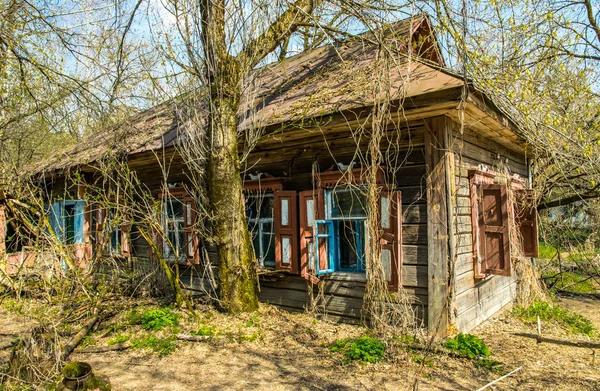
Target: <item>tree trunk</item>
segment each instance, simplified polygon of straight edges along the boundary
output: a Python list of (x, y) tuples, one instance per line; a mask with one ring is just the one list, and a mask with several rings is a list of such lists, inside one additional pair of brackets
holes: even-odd
[(256, 287), (256, 261), (246, 221), (243, 199), (237, 136), (237, 99), (221, 95), (212, 97), (210, 125), (211, 147), (208, 162), (208, 187), (213, 232), (218, 251), (219, 267), (219, 298), (224, 309), (230, 312), (243, 312), (256, 310), (258, 306)]

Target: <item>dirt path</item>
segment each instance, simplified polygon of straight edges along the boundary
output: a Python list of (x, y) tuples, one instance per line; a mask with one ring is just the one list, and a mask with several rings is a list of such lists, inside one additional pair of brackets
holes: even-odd
[[(207, 342), (179, 344), (175, 352), (165, 358), (138, 350), (97, 354), (74, 354), (70, 359), (90, 362), (95, 370), (109, 376), (114, 390), (312, 390), (412, 390), (415, 380), (419, 381), (419, 390), (476, 390), (501, 375), (484, 368), (477, 368), (473, 361), (438, 355), (427, 357), (422, 365), (418, 365), (422, 353), (400, 350), (391, 354), (386, 362), (371, 364), (345, 364), (339, 354), (329, 352), (328, 345), (336, 339), (365, 334), (364, 328), (318, 321), (307, 315), (282, 313), (267, 306), (261, 308), (259, 321), (261, 337), (253, 342), (233, 342), (227, 338), (215, 338)], [(489, 389), (494, 390), (600, 390), (600, 358), (596, 360), (591, 350), (544, 344), (511, 335), (516, 331), (533, 332), (532, 326), (527, 326), (511, 316), (502, 316), (485, 324), (472, 332), (485, 340), (492, 350), (494, 359), (503, 363), (505, 373), (521, 366), (521, 371)], [(23, 332), (27, 328), (24, 321), (12, 313), (1, 310), (0, 335)], [(249, 330), (244, 317), (232, 320), (221, 315), (212, 315), (211, 323), (228, 330)], [(563, 302), (564, 306), (581, 305), (587, 308), (578, 310), (591, 317), (600, 329), (600, 301), (582, 302)], [(543, 325), (548, 336), (565, 337), (564, 333), (550, 325)], [(98, 341), (102, 346), (107, 341)]]

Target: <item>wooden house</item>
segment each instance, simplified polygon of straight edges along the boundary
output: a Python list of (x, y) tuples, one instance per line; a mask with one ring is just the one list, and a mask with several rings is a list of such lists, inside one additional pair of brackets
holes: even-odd
[[(536, 214), (516, 201), (526, 199), (531, 175), (526, 143), (517, 126), (484, 94), (461, 77), (447, 71), (427, 17), (414, 17), (386, 27), (386, 57), (375, 39), (350, 39), (333, 46), (325, 46), (258, 69), (247, 83), (246, 112), (240, 113), (240, 132), (262, 129), (251, 149), (247, 140), (240, 142), (240, 153), (244, 155), (244, 189), (248, 223), (261, 271), (259, 299), (295, 311), (307, 308), (318, 285), (323, 294), (319, 301), (330, 317), (352, 322), (360, 319), (366, 278), (364, 263), (365, 223), (367, 217), (364, 192), (369, 142), (374, 125), (373, 108), (386, 101), (389, 114), (385, 118), (380, 146), (382, 161), (376, 178), (381, 187), (379, 211), (381, 234), (381, 259), (390, 290), (409, 293), (424, 325), (443, 334), (454, 324), (459, 331), (468, 331), (513, 301), (518, 283), (513, 263), (530, 261), (537, 248)], [(200, 273), (203, 255), (214, 261), (216, 257), (210, 247), (202, 246), (190, 231), (196, 220), (196, 199), (187, 192), (191, 185), (181, 147), (186, 142), (184, 122), (176, 102), (168, 102), (129, 118), (117, 129), (92, 135), (85, 143), (39, 167), (43, 184), (52, 195), (53, 223), (65, 243), (80, 248), (80, 257), (91, 257), (94, 252), (94, 228), (110, 219), (110, 211), (95, 208), (84, 196), (85, 184), (71, 190), (67, 173), (76, 172), (90, 184), (98, 179), (98, 163), (108, 156), (118, 156), (157, 199), (166, 187), (173, 197), (163, 198), (163, 227), (173, 246), (164, 246), (164, 257), (177, 264), (184, 275)], [(137, 232), (134, 220), (114, 228), (108, 246), (114, 254), (141, 262), (151, 256), (148, 242)], [(200, 285), (188, 278), (189, 289), (199, 289)]]

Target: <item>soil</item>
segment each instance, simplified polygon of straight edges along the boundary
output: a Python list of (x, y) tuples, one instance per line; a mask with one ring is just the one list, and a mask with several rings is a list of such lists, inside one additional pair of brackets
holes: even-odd
[[(517, 368), (522, 368), (513, 375), (486, 389), (489, 390), (600, 390), (600, 359), (593, 350), (548, 344), (538, 344), (533, 340), (515, 336), (514, 332), (536, 332), (536, 325), (526, 325), (507, 311), (470, 332), (484, 339), (492, 351), (491, 359), (502, 362), (501, 369), (494, 371), (476, 366), (474, 360), (456, 358), (441, 354), (428, 354), (423, 359), (423, 352), (399, 348), (389, 349), (385, 360), (374, 364), (346, 363), (340, 354), (331, 352), (328, 347), (334, 340), (367, 334), (363, 327), (336, 324), (304, 314), (292, 314), (263, 304), (257, 313), (229, 317), (207, 308), (200, 309), (201, 320), (183, 319), (180, 328), (191, 330), (199, 324), (214, 326), (216, 334), (206, 342), (178, 342), (177, 350), (163, 358), (154, 353), (136, 349), (94, 354), (74, 353), (70, 359), (90, 363), (95, 371), (108, 376), (115, 390), (384, 390), (475, 390)], [(0, 309), (0, 344), (31, 327), (31, 323), (11, 311)], [(600, 299), (562, 298), (559, 303), (566, 308), (578, 311), (590, 319), (600, 330)], [(570, 335), (556, 325), (542, 324), (542, 333), (552, 338), (587, 339), (582, 336)], [(101, 327), (94, 334), (98, 346), (105, 346), (109, 337)], [(135, 330), (125, 330), (133, 336), (145, 333), (138, 325)], [(126, 317), (124, 313), (122, 319), (112, 319), (113, 324), (122, 324)]]

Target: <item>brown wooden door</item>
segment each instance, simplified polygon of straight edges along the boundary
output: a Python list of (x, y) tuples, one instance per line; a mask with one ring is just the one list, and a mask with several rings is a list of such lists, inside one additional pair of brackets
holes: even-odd
[(489, 273), (509, 276), (511, 271), (510, 262), (510, 244), (508, 220), (507, 195), (506, 186), (497, 184), (482, 184), (480, 189), (479, 206), (479, 226), (480, 248), (484, 273)]

